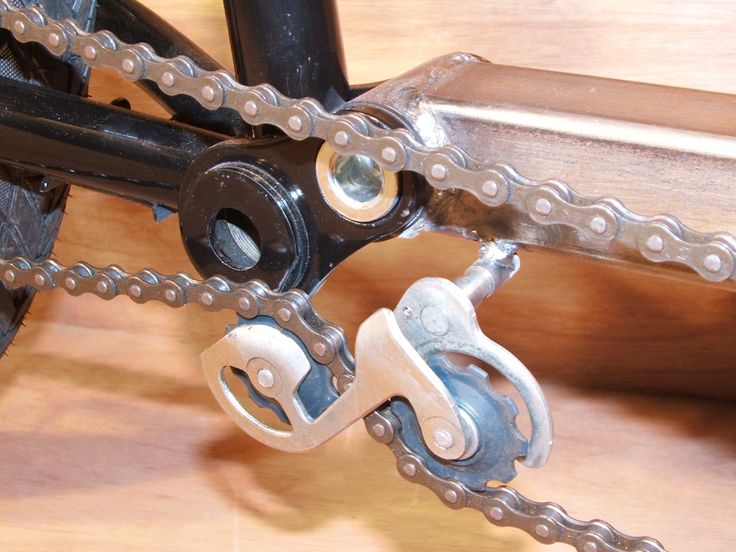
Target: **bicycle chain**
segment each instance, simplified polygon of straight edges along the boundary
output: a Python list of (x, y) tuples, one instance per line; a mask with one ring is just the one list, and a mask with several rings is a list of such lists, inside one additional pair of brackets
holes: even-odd
[[(574, 227), (591, 239), (615, 240), (639, 249), (644, 256), (655, 262), (671, 261), (683, 263), (711, 281), (735, 279), (736, 239), (727, 234), (704, 234), (692, 231), (671, 216), (645, 217), (630, 212), (616, 199), (594, 200), (578, 194), (560, 181), (533, 182), (522, 177), (506, 164), (481, 165), (455, 146), (429, 148), (419, 143), (407, 129), (388, 130), (378, 127), (362, 114), (335, 115), (325, 110), (315, 99), (289, 99), (268, 84), (249, 87), (238, 83), (225, 71), (204, 71), (186, 57), (161, 58), (146, 44), (125, 44), (107, 30), (88, 34), (70, 20), (56, 21), (39, 8), (17, 9), (7, 0), (0, 0), (0, 27), (11, 32), (17, 41), (40, 43), (54, 55), (77, 54), (91, 67), (111, 67), (130, 80), (153, 80), (168, 95), (185, 94), (211, 110), (227, 107), (236, 111), (251, 125), (272, 124), (297, 141), (316, 136), (326, 141), (339, 153), (368, 155), (384, 169), (393, 172), (408, 170), (422, 174), (435, 189), (464, 189), (491, 207), (510, 203), (540, 224), (562, 224)], [(10, 287), (28, 286), (44, 292), (60, 287), (72, 295), (91, 293), (107, 300), (123, 294), (139, 303), (158, 301), (176, 308), (193, 301), (209, 311), (231, 310), (247, 318), (266, 315), (301, 339), (316, 362), (326, 365), (335, 376), (339, 393), (353, 380), (354, 366), (341, 329), (319, 317), (307, 295), (299, 290), (277, 293), (258, 280), (238, 285), (216, 276), (202, 281), (181, 273), (168, 277), (148, 269), (132, 275), (113, 265), (101, 270), (83, 262), (67, 268), (52, 260), (35, 263), (23, 258), (0, 262), (0, 274)], [(451, 508), (469, 507), (480, 511), (495, 525), (518, 527), (546, 545), (561, 541), (583, 552), (665, 552), (661, 544), (650, 538), (627, 537), (603, 521), (582, 522), (570, 517), (560, 505), (530, 501), (506, 485), (481, 492), (472, 491), (455, 481), (438, 478), (396, 438), (399, 422), (385, 409), (367, 416), (366, 423), (377, 440), (390, 446), (402, 476), (430, 488)], [(458, 63), (468, 59), (462, 54), (456, 54)]]

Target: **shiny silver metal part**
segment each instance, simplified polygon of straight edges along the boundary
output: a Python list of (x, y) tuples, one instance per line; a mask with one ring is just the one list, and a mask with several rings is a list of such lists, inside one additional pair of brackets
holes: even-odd
[(360, 222), (370, 222), (378, 220), (387, 215), (397, 203), (399, 195), (398, 179), (396, 173), (383, 171), (370, 157), (359, 155), (351, 155), (345, 156), (337, 154), (329, 143), (325, 142), (318, 153), (315, 168), (320, 190), (327, 203), (338, 213), (348, 219)]
[[(358, 332), (356, 344), (356, 364), (359, 368), (353, 381), (331, 405), (314, 420), (299, 401), (297, 392), (310, 370), (309, 358), (292, 339), (270, 326), (247, 324), (240, 325), (202, 353), (202, 363), (206, 379), (218, 402), (238, 426), (254, 438), (273, 448), (289, 452), (303, 452), (321, 445), (393, 397), (400, 396), (408, 400), (416, 412), (423, 435), (433, 453), (446, 460), (456, 460), (472, 455), (477, 444), (477, 429), (472, 421), (461, 416), (455, 400), (440, 380), (417, 353), (402, 334), (391, 311), (382, 308), (363, 323)], [(228, 385), (224, 371), (232, 367), (245, 371), (259, 393), (278, 402), (290, 422), (291, 430), (287, 431), (268, 426), (241, 404)]]
[(402, 332), (424, 360), (434, 355), (452, 353), (464, 355), (492, 367), (513, 384), (523, 399), (530, 415), (532, 430), (526, 457), (522, 462), (529, 467), (538, 468), (545, 464), (550, 454), (553, 441), (553, 426), (548, 404), (539, 384), (525, 366), (510, 352), (484, 335), (478, 324), (473, 300), (478, 303), (493, 293), (498, 286), (515, 273), (518, 268), (518, 259), (512, 249), (504, 249), (489, 243), (482, 250), (480, 259), (460, 278), (454, 283), (440, 278), (424, 278), (413, 284), (404, 295), (394, 311)]
[[(249, 125), (272, 124), (297, 141), (316, 136), (326, 141), (339, 155), (366, 155), (388, 172), (411, 171), (422, 175), (437, 191), (428, 210), (429, 216), (415, 226), (414, 233), (424, 230), (454, 231), (468, 237), (507, 240), (568, 250), (616, 261), (667, 263), (691, 269), (706, 281), (733, 284), (736, 279), (736, 230), (730, 206), (734, 168), (734, 130), (726, 123), (736, 115), (736, 96), (673, 89), (553, 73), (560, 79), (532, 80), (534, 94), (530, 104), (550, 96), (550, 107), (540, 106), (541, 117), (512, 117), (506, 128), (482, 117), (488, 100), (483, 94), (497, 87), (489, 73), (495, 66), (468, 54), (455, 54), (435, 60), (370, 92), (361, 101), (392, 111), (414, 129), (384, 129), (360, 113), (332, 114), (314, 99), (289, 99), (267, 84), (250, 87), (240, 84), (226, 71), (204, 71), (187, 58), (161, 59), (147, 44), (125, 44), (109, 32), (86, 33), (70, 21), (56, 21), (39, 8), (17, 9), (7, 0), (0, 0), (0, 27), (9, 30), (18, 41), (39, 43), (55, 54), (76, 53), (90, 66), (116, 69), (125, 79), (154, 81), (167, 95), (186, 94), (208, 109), (233, 108)], [(534, 138), (562, 137), (566, 118), (555, 116), (557, 103), (565, 105), (571, 115), (586, 90), (593, 93), (598, 85), (606, 89), (603, 99), (619, 94), (628, 101), (580, 103), (581, 114), (572, 143), (548, 148), (539, 156)], [(637, 214), (616, 198), (635, 167), (641, 171), (625, 200), (643, 208)], [(693, 201), (692, 192), (702, 180), (718, 183), (708, 190), (722, 201)], [(612, 145), (607, 167), (595, 161), (606, 151), (596, 147), (582, 159), (574, 154), (589, 144)], [(695, 230), (669, 212), (683, 218), (702, 211), (703, 230)], [(524, 168), (526, 158), (548, 163), (522, 176), (509, 162)], [(632, 121), (614, 119), (623, 113), (612, 108), (631, 107), (635, 100), (644, 106), (632, 114)], [(524, 129), (525, 146), (509, 158), (502, 156), (514, 151), (515, 129)], [(472, 204), (453, 196), (449, 202), (444, 191), (465, 192), (480, 201)], [(583, 167), (607, 168), (603, 182), (597, 182)], [(444, 92), (430, 111), (431, 97), (425, 93), (435, 84)], [(667, 129), (656, 125), (666, 119), (670, 107), (677, 127)], [(525, 88), (505, 84), (502, 100)], [(574, 96), (566, 97), (566, 86), (583, 79)], [(577, 192), (559, 178), (567, 177), (590, 196)], [(567, 170), (558, 172), (567, 158), (575, 160)], [(476, 109), (462, 107), (465, 93)], [(697, 175), (688, 160), (698, 158)], [(546, 123), (538, 134), (532, 123)], [(640, 204), (639, 197), (651, 198), (648, 204)], [(514, 73), (506, 80), (513, 84), (518, 78)], [(643, 144), (635, 137), (640, 134), (648, 137)], [(703, 116), (687, 117), (692, 110)], [(611, 140), (630, 137), (618, 144)], [(599, 125), (606, 130), (594, 135)]]

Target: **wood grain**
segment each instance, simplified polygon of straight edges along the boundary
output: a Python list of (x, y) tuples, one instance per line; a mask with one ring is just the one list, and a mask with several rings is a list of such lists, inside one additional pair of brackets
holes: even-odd
[[(429, 492), (405, 483), (396, 473), (391, 456), (356, 427), (313, 453), (296, 456), (271, 452), (240, 433), (219, 410), (200, 373), (198, 353), (220, 337), (230, 318), (189, 308), (174, 312), (158, 305), (138, 306), (126, 300), (74, 299), (57, 293), (37, 298), (25, 327), (0, 370), (0, 550), (333, 550), (440, 550), (475, 547), (516, 552), (548, 549), (515, 530), (493, 528), (479, 514), (446, 510)], [(487, 333), (516, 353), (544, 381), (556, 420), (557, 444), (549, 465), (540, 471), (523, 470), (515, 485), (533, 498), (560, 500), (575, 516), (607, 518), (628, 533), (653, 534), (676, 551), (728, 550), (736, 532), (728, 523), (736, 514), (736, 409), (730, 402), (656, 396), (653, 392), (733, 399), (736, 395), (733, 361), (736, 344), (736, 296), (555, 255), (525, 251), (520, 274), (480, 311)], [(351, 82), (388, 78), (433, 56), (457, 50), (471, 51), (498, 62), (724, 91), (736, 93), (736, 3), (724, 1), (525, 1), (469, 2), (343, 0), (339, 4)], [(435, 235), (410, 241), (396, 240), (369, 247), (342, 265), (315, 299), (322, 312), (354, 335), (359, 322), (380, 306), (392, 306), (411, 282), (425, 275), (454, 276), (474, 259), (475, 246)], [(64, 262), (117, 263), (132, 271), (151, 265), (162, 271), (192, 270), (181, 247), (175, 218), (156, 225), (146, 208), (75, 189), (54, 255)], [(230, 63), (221, 5), (214, 0), (145, 1), (226, 64)], [(92, 95), (103, 102), (124, 94), (137, 110), (161, 111), (137, 91), (105, 72), (94, 75)], [(646, 395), (594, 389), (590, 387), (650, 391)]]

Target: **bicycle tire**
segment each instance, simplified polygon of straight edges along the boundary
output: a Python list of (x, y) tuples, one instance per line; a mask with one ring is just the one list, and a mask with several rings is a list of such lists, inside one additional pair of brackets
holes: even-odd
[[(0, 165), (0, 257), (8, 259), (17, 256), (24, 256), (37, 260), (46, 259), (50, 254), (60, 226), (68, 193), (68, 185), (63, 184), (44, 192), (39, 191), (38, 183), (42, 181), (43, 176), (6, 165)], [(0, 36), (0, 76), (30, 83), (80, 95), (86, 95), (89, 70), (77, 56), (65, 56), (60, 59), (52, 56), (38, 45), (17, 43), (7, 32)], [(11, 290), (4, 285), (0, 287), (0, 356), (4, 355), (17, 332), (29, 308), (35, 292), (28, 288)], [(91, 30), (95, 13), (95, 0), (11, 0), (18, 7), (41, 6), (54, 18), (72, 18), (84, 29)]]

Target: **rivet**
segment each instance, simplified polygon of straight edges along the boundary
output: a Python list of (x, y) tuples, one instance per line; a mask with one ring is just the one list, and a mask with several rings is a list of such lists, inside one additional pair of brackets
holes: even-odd
[(46, 284), (46, 280), (44, 276), (40, 274), (36, 274), (34, 277), (34, 281), (38, 286), (42, 286)]
[(281, 320), (285, 321), (285, 322), (290, 320), (291, 318), (291, 312), (286, 308), (282, 308), (278, 311), (278, 315)]
[(173, 73), (168, 71), (162, 74), (161, 78), (162, 84), (166, 87), (171, 87), (174, 85), (175, 81), (175, 77)]
[(601, 234), (605, 233), (608, 227), (608, 223), (604, 217), (597, 215), (590, 220), (589, 226), (592, 231), (596, 234)]
[(433, 439), (436, 445), (441, 449), (446, 450), (451, 448), (454, 444), (454, 440), (451, 434), (445, 429), (439, 429), (434, 431), (433, 435)]
[(266, 368), (262, 368), (257, 371), (256, 378), (259, 384), (263, 387), (269, 389), (273, 387), (275, 383), (275, 377), (272, 371)]
[(249, 100), (245, 102), (243, 107), (245, 114), (251, 117), (255, 117), (258, 113), (258, 106), (253, 100)]
[(384, 437), (386, 433), (386, 430), (383, 424), (377, 423), (371, 427), (372, 434), (373, 433), (376, 437), (380, 438)]
[(649, 237), (646, 241), (646, 247), (651, 251), (657, 253), (662, 252), (664, 248), (664, 242), (662, 238), (658, 235), (654, 234)]
[(596, 543), (589, 541), (583, 545), (583, 552), (598, 552), (598, 547)]
[(83, 51), (84, 57), (90, 60), (94, 60), (97, 58), (98, 54), (97, 49), (93, 46), (89, 45), (85, 47)]
[(208, 306), (212, 305), (214, 303), (214, 299), (213, 295), (209, 292), (205, 292), (201, 294), (200, 298), (200, 302), (205, 305)]
[(65, 280), (65, 287), (68, 289), (72, 290), (76, 289), (78, 284), (77, 283), (76, 279), (74, 277), (68, 276)]
[(502, 520), (504, 516), (504, 512), (503, 511), (500, 507), (496, 506), (493, 506), (489, 511), (489, 517), (490, 517), (494, 520), (498, 521)]
[(538, 524), (537, 524), (535, 528), (535, 532), (539, 537), (543, 538), (547, 538), (550, 534), (550, 530), (548, 526), (542, 523)]
[(21, 35), (25, 34), (25, 33), (27, 29), (26, 25), (23, 21), (19, 20), (16, 20), (13, 24), (13, 31), (17, 34)]
[(350, 138), (347, 132), (341, 130), (336, 133), (334, 137), (334, 141), (336, 145), (343, 147), (348, 145)]
[(712, 273), (716, 273), (720, 271), (723, 267), (723, 263), (721, 259), (718, 255), (714, 254), (710, 254), (705, 257), (704, 261), (704, 265), (707, 270)]
[(392, 147), (387, 146), (382, 149), (381, 153), (381, 157), (385, 162), (390, 163), (395, 162), (397, 158), (397, 154), (396, 150)]
[(416, 475), (417, 471), (416, 466), (412, 463), (406, 463), (402, 468), (403, 473), (409, 477), (413, 477)]
[(142, 287), (137, 284), (132, 284), (129, 288), (129, 294), (132, 296), (137, 298), (142, 296)]
[(52, 47), (58, 47), (61, 43), (61, 37), (58, 33), (54, 32), (52, 32), (48, 35), (47, 39), (47, 43)]
[(441, 164), (437, 163), (431, 167), (430, 173), (433, 179), (441, 181), (447, 179), (447, 170), (445, 166)]
[(14, 282), (16, 279), (16, 275), (14, 271), (10, 269), (6, 271), (4, 276), (7, 281), (10, 282)]
[(483, 194), (490, 197), (494, 197), (498, 194), (499, 188), (497, 183), (493, 180), (487, 180), (483, 182), (481, 189)]
[(171, 303), (177, 302), (176, 301), (178, 297), (178, 296), (175, 290), (170, 288), (169, 288), (164, 291), (164, 296), (167, 301)]
[(459, 499), (458, 493), (453, 489), (449, 489), (445, 491), (444, 496), (445, 500), (450, 503), (453, 504), (457, 503)]
[(124, 59), (121, 65), (122, 68), (125, 73), (132, 74), (135, 70), (136, 66), (134, 61), (129, 58), (125, 58), (127, 59)]
[(240, 309), (246, 311), (250, 309), (252, 305), (250, 299), (247, 297), (243, 296), (239, 298), (237, 302)]
[(290, 129), (296, 132), (302, 131), (303, 126), (303, 121), (299, 116), (293, 115), (288, 118), (288, 125)]
[(327, 348), (325, 344), (321, 342), (316, 342), (313, 346), (313, 351), (318, 357), (322, 357), (326, 354), (327, 350)]
[(104, 294), (108, 292), (109, 288), (109, 286), (107, 282), (103, 280), (97, 282), (96, 287), (96, 288), (98, 292)]
[(539, 214), (544, 216), (549, 215), (552, 211), (553, 207), (551, 203), (547, 198), (541, 198), (536, 201), (535, 206), (535, 211)]
[(211, 86), (207, 85), (201, 88), (201, 93), (202, 97), (205, 101), (210, 102), (214, 101), (216, 94), (215, 89)]

